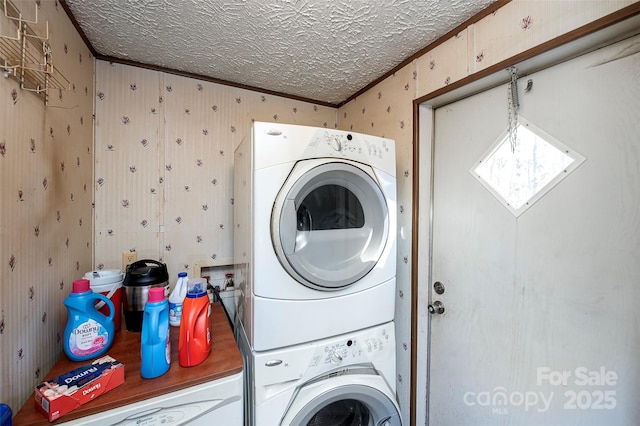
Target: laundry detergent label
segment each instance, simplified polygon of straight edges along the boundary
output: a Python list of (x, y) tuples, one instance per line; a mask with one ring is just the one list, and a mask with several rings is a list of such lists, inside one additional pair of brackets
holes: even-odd
[(107, 330), (100, 324), (92, 319), (89, 319), (85, 322), (79, 323), (73, 330), (69, 337), (69, 350), (76, 356), (86, 356), (97, 352), (103, 349), (109, 341), (109, 335)]
[(179, 321), (180, 320), (182, 315), (183, 305), (182, 303), (171, 303), (170, 301), (169, 306), (169, 310), (170, 320), (174, 321), (178, 320)]

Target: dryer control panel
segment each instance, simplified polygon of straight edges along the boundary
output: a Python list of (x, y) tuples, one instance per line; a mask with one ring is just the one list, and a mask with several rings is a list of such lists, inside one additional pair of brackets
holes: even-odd
[(324, 131), (318, 131), (310, 141), (305, 152), (305, 156), (310, 157), (318, 156), (322, 157), (327, 156), (336, 156), (343, 158), (350, 159), (377, 166), (387, 161), (388, 156), (390, 161), (395, 161), (394, 144), (391, 140), (363, 134), (340, 131), (322, 130)]
[(358, 148), (355, 143), (352, 143), (353, 138), (351, 134), (343, 135), (345, 134), (333, 134), (325, 133), (324, 136), (325, 142), (330, 148), (336, 152), (357, 152), (361, 154), (362, 150), (359, 146)]
[(323, 132), (319, 132), (314, 139), (310, 142), (309, 146), (324, 146), (328, 149), (329, 153), (346, 155), (359, 154), (363, 153), (362, 147), (360, 145), (359, 141), (355, 140), (352, 134), (325, 131)]
[(388, 138), (354, 132), (335, 129), (294, 125), (259, 122), (254, 122), (251, 136), (254, 147), (255, 169), (257, 170), (281, 164), (316, 158), (339, 158), (357, 161), (383, 171), (391, 176), (396, 176), (396, 164), (395, 141)]

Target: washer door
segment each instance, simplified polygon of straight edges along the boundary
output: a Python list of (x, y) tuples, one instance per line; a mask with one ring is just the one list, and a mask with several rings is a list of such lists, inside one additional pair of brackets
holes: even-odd
[(297, 163), (277, 196), (272, 214), (271, 228), (273, 245), (280, 262), (292, 277), (306, 286), (321, 290), (337, 290), (353, 284), (374, 268), (384, 249), (389, 234), (389, 216), (385, 198), (375, 178), (372, 169), (350, 161), (305, 160)]
[(399, 409), (381, 376), (375, 375), (360, 376), (348, 375), (329, 378), (319, 383), (315, 383), (302, 387), (295, 395), (280, 423), (281, 426), (376, 426), (402, 426)]

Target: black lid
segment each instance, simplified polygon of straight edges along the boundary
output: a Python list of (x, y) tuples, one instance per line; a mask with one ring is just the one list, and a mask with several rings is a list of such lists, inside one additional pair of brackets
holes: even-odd
[(169, 278), (166, 265), (155, 260), (145, 259), (133, 263), (127, 266), (126, 274), (123, 283), (124, 286), (142, 286), (160, 284), (168, 281)]

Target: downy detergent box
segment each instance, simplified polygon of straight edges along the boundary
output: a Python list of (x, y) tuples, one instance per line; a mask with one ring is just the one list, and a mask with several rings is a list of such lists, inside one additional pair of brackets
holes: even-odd
[(124, 382), (124, 365), (110, 356), (104, 356), (69, 372), (40, 384), (35, 388), (35, 404), (37, 409), (47, 417), (49, 421), (55, 421), (65, 414), (111, 390)]

